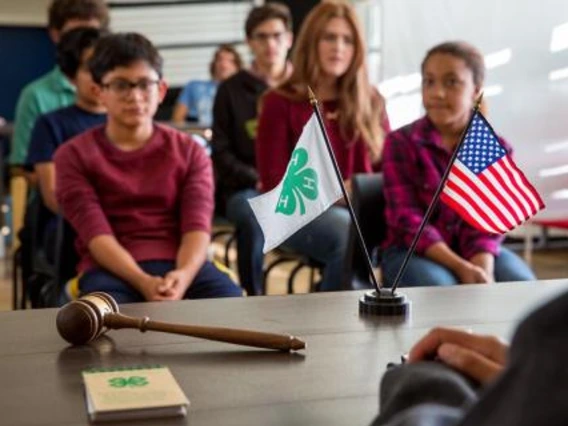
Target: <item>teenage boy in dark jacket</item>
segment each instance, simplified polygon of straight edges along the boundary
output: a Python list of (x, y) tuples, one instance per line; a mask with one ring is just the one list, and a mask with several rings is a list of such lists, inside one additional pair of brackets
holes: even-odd
[(259, 194), (254, 145), (255, 139), (258, 105), (261, 95), (269, 88), (274, 87), (284, 81), (291, 73), (291, 66), (287, 61), (287, 55), (292, 43), (292, 20), (288, 7), (277, 3), (268, 3), (252, 9), (247, 18), (245, 26), (247, 42), (254, 56), (254, 60), (249, 70), (240, 71), (220, 85), (215, 100), (212, 145), (212, 156), (216, 174), (218, 211), (224, 213), (235, 226), (237, 234), (238, 268), (241, 284), (250, 296), (262, 294), (263, 236), (247, 200)]

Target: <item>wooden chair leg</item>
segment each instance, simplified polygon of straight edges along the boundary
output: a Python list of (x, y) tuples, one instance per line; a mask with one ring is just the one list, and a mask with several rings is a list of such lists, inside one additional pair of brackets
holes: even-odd
[(20, 245), (19, 237), (19, 232), (23, 226), (27, 201), (28, 189), (27, 179), (23, 176), (13, 176), (10, 181), (10, 192), (12, 196), (12, 248), (17, 249)]
[(310, 292), (315, 292), (319, 291), (319, 285), (316, 284), (315, 279), (316, 267), (312, 266), (311, 265), (310, 280)]
[(15, 311), (19, 309), (26, 310), (27, 292), (26, 283), (24, 282), (21, 271), (22, 271), (21, 266), (22, 259), (21, 246), (15, 250), (13, 255), (12, 270), (13, 293), (12, 302), (12, 306)]
[(290, 274), (289, 276), (288, 283), (288, 294), (294, 294), (294, 284), (295, 278), (299, 271), (305, 266), (307, 266), (302, 262), (300, 261), (293, 269)]
[(12, 309), (17, 311), (18, 307), (19, 290), (18, 269), (18, 262), (20, 250), (18, 249), (14, 251), (12, 264), (12, 282), (13, 286), (12, 303)]
[(285, 257), (281, 257), (275, 260), (267, 266), (263, 273), (263, 294), (267, 294), (267, 292), (268, 278), (271, 271), (277, 266), (283, 263), (294, 261), (296, 260)]
[(225, 266), (230, 267), (230, 263), (229, 254), (231, 246), (236, 242), (236, 232), (232, 232), (225, 245), (224, 254), (224, 262)]

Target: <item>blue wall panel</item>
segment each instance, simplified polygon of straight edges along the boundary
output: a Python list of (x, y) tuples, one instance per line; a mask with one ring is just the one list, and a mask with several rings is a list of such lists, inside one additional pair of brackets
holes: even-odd
[(27, 84), (51, 69), (55, 62), (55, 50), (45, 28), (0, 26), (0, 115), (10, 121), (13, 120), (15, 107), (20, 90)]

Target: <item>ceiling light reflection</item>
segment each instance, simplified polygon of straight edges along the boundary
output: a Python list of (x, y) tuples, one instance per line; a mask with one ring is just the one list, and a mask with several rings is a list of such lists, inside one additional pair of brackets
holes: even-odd
[(422, 78), (420, 73), (411, 73), (413, 74), (403, 75), (397, 76), (390, 79), (385, 80), (379, 84), (379, 90), (384, 97), (388, 98), (398, 94), (405, 94), (411, 92), (420, 88), (421, 84)]
[(510, 62), (512, 55), (512, 49), (508, 48), (487, 55), (486, 54), (484, 58), (485, 64), (486, 69), (492, 69)]
[(496, 96), (502, 93), (503, 91), (503, 86), (499, 85), (490, 85), (492, 86), (488, 86), (483, 89), (483, 93), (484, 97), (489, 97)]
[(568, 78), (568, 68), (561, 68), (563, 69), (558, 69), (550, 72), (548, 77), (550, 81), (554, 81), (566, 78)]
[(550, 47), (550, 52), (554, 53), (568, 48), (568, 22), (555, 27), (554, 26), (552, 33)]
[(542, 177), (549, 177), (556, 176), (564, 174), (568, 174), (568, 165), (564, 165), (562, 166), (544, 169), (539, 170), (539, 176)]

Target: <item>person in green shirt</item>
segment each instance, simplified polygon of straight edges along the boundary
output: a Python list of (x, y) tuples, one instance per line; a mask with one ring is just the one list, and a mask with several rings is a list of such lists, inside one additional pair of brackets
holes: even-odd
[[(75, 89), (73, 85), (63, 74), (57, 66), (54, 69), (26, 86), (21, 92), (16, 106), (12, 144), (9, 162), (12, 166), (20, 166), (25, 163), (32, 129), (38, 116), (59, 108), (71, 105), (75, 100)], [(104, 0), (53, 0), (48, 11), (48, 34), (56, 45), (62, 34), (72, 29), (80, 27), (86, 27), (107, 28), (109, 20), (108, 9)]]
[[(29, 286), (33, 270), (33, 258), (32, 237), (28, 227), (24, 227), (24, 217), (28, 200), (28, 183), (34, 184), (35, 178), (33, 172), (24, 170), (32, 131), (36, 121), (39, 116), (57, 109), (71, 105), (75, 102), (75, 89), (71, 82), (65, 77), (57, 66), (52, 71), (27, 85), (21, 92), (16, 107), (14, 123), (14, 130), (9, 161), (11, 168), (10, 192), (12, 200), (12, 233), (15, 237), (13, 248), (21, 250), (21, 260), (22, 278), (24, 285)], [(52, 0), (48, 12), (48, 21), (47, 30), (52, 41), (57, 45), (63, 33), (76, 28), (85, 27), (91, 27), (107, 29), (109, 21), (109, 12), (104, 0)]]

